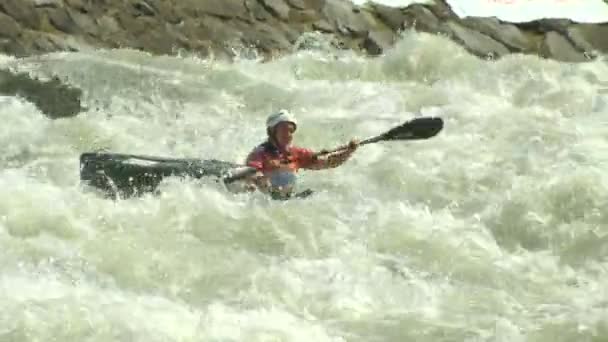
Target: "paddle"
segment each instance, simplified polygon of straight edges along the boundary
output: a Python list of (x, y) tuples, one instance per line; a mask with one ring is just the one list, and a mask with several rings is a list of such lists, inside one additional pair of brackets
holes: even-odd
[[(418, 140), (428, 139), (433, 137), (439, 133), (443, 128), (443, 120), (438, 117), (419, 117), (410, 120), (384, 133), (364, 140), (359, 143), (359, 146), (382, 141)], [(255, 174), (256, 170), (254, 169), (249, 169), (223, 179), (226, 184), (231, 183), (245, 177)], [(323, 150), (315, 154), (314, 157), (337, 152), (348, 149), (349, 145), (345, 145), (331, 150)]]
[[(443, 129), (443, 120), (438, 117), (419, 117), (408, 121), (382, 134), (364, 140), (359, 143), (360, 146), (381, 141), (412, 140), (417, 140), (428, 139), (438, 134)], [(313, 155), (316, 157), (348, 149), (349, 145), (345, 145), (332, 150), (323, 150)]]

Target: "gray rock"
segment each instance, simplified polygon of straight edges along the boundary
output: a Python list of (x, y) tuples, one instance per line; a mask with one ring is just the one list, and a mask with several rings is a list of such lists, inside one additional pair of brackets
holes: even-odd
[(19, 36), (20, 32), (21, 32), (21, 28), (18, 22), (11, 17), (5, 14), (0, 12), (0, 38), (7, 38), (14, 39)]
[(441, 22), (435, 15), (432, 11), (430, 11), (427, 7), (419, 5), (414, 5), (406, 9), (404, 13), (407, 18), (404, 24), (405, 27), (410, 27), (416, 30), (435, 34), (438, 33), (445, 33), (445, 29), (442, 27)]
[(136, 10), (138, 15), (151, 16), (153, 16), (157, 14), (157, 9), (155, 8), (146, 1), (138, 1), (133, 4), (134, 9)]
[(203, 0), (205, 1), (197, 0), (184, 0), (178, 4), (186, 11), (193, 11), (196, 15), (207, 14), (227, 19), (234, 18), (248, 19), (249, 16), (243, 0)]
[[(381, 20), (390, 28), (395, 31), (401, 29), (408, 18), (408, 16), (398, 8), (391, 7), (380, 4), (373, 4), (369, 7), (371, 7), (373, 11), (378, 17)], [(413, 7), (412, 5), (408, 10)]]
[(565, 33), (567, 29), (572, 23), (569, 19), (542, 19), (524, 23), (522, 23), (517, 26), (527, 30), (534, 31), (542, 33), (547, 33), (553, 31), (561, 33)]
[(325, 19), (321, 19), (315, 22), (314, 22), (312, 26), (314, 30), (327, 33), (335, 32), (335, 28)]
[(467, 50), (476, 55), (483, 58), (488, 57), (496, 58), (508, 54), (509, 50), (505, 46), (493, 39), (481, 33), (464, 27), (453, 21), (448, 21), (447, 26), (453, 33), (452, 38), (463, 45)]
[(27, 48), (23, 43), (15, 39), (0, 38), (0, 53), (11, 55), (15, 56), (19, 58), (21, 57), (25, 57), (31, 54), (31, 49)]
[(474, 18), (470, 17), (460, 20), (461, 24), (467, 27), (475, 30), (481, 33), (485, 34), (515, 51), (531, 51), (533, 48), (533, 42), (514, 25), (510, 24), (504, 24), (495, 18)]
[(240, 41), (244, 33), (237, 28), (235, 22), (222, 20), (212, 16), (205, 16), (197, 26), (195, 34), (205, 40), (216, 42)]
[(181, 11), (181, 7), (173, 4), (171, 1), (166, 0), (151, 2), (153, 1), (149, 0), (146, 2), (157, 12), (159, 17), (158, 20), (161, 21), (165, 21), (170, 24), (175, 25), (180, 23), (189, 15), (188, 12)]
[(354, 36), (365, 37), (368, 31), (376, 26), (373, 19), (369, 13), (362, 11), (357, 11), (352, 3), (347, 1), (335, 0), (326, 0), (326, 2), (322, 12), (329, 23), (334, 27), (336, 27), (338, 32), (342, 32), (344, 34), (351, 34)]
[(394, 44), (395, 38), (395, 34), (391, 31), (386, 30), (384, 31), (375, 31), (369, 32), (368, 36), (362, 42), (361, 46), (369, 55), (376, 56), (383, 54), (385, 50), (390, 48)]
[(541, 47), (541, 55), (547, 58), (551, 58), (565, 62), (583, 62), (587, 60), (584, 54), (574, 48), (570, 42), (560, 34), (556, 32), (548, 32), (545, 36), (545, 38)]
[(267, 10), (275, 16), (282, 20), (286, 20), (290, 18), (289, 17), (290, 7), (282, 0), (260, 0), (264, 5)]
[(432, 12), (435, 17), (443, 21), (447, 21), (448, 20), (457, 18), (457, 17), (449, 5), (442, 0), (437, 0), (431, 5), (421, 5), (428, 9)]
[(80, 99), (82, 95), (82, 91), (78, 88), (69, 86), (56, 79), (46, 82), (33, 79), (26, 73), (15, 74), (5, 70), (0, 70), (0, 94), (12, 96), (20, 96), (33, 103), (40, 109), (43, 114), (52, 119), (56, 119), (75, 116), (86, 108), (81, 107)]
[(321, 12), (327, 0), (305, 0), (303, 1), (306, 5), (306, 8)]
[(292, 7), (297, 9), (304, 10), (308, 8), (307, 4), (305, 0), (287, 0), (287, 3)]
[(100, 33), (110, 34), (110, 35), (120, 31), (120, 26), (118, 22), (115, 18), (110, 16), (105, 15), (95, 20), (99, 28)]
[(127, 35), (134, 36), (141, 34), (142, 32), (154, 29), (156, 23), (153, 18), (147, 17), (142, 16), (134, 17), (129, 13), (125, 11), (120, 11), (122, 12), (117, 13), (116, 17), (121, 28), (121, 31), (124, 31)]
[(37, 30), (40, 28), (40, 17), (38, 12), (35, 8), (33, 3), (29, 0), (0, 0), (0, 10), (10, 16), (26, 28)]
[(69, 14), (76, 27), (78, 27), (80, 31), (94, 36), (98, 36), (100, 30), (93, 17), (90, 15), (85, 14), (79, 11), (73, 10), (69, 10)]
[(247, 46), (251, 45), (263, 53), (268, 54), (275, 52), (286, 51), (290, 49), (291, 45), (285, 34), (273, 26), (263, 23), (259, 23), (252, 27), (251, 29), (243, 31), (242, 42)]
[(272, 25), (277, 31), (284, 35), (286, 39), (291, 43), (289, 44), (294, 44), (301, 35), (308, 30), (308, 26), (304, 25), (299, 25), (296, 23), (289, 23), (279, 22), (275, 25)]
[(311, 10), (291, 10), (290, 13), (289, 18), (289, 22), (292, 23), (313, 23), (321, 19), (319, 14), (317, 11)]
[[(435, 0), (434, 5), (414, 4), (402, 9), (374, 4), (359, 7), (346, 0), (22, 0), (0, 0), (0, 23), (0, 51), (18, 55), (41, 53), (65, 49), (70, 50), (86, 48), (89, 44), (103, 48), (131, 47), (156, 53), (171, 54), (178, 48), (205, 55), (234, 56), (240, 45), (245, 45), (244, 49), (257, 48), (268, 56), (293, 50), (301, 34), (316, 31), (327, 33), (333, 46), (343, 49), (348, 48), (374, 55), (382, 54), (392, 45), (398, 32), (407, 28), (435, 34), (446, 34), (478, 57), (503, 56), (511, 51), (553, 56), (565, 60), (579, 60), (582, 52), (589, 54), (596, 50), (601, 53), (608, 53), (608, 25), (573, 24), (566, 20), (540, 20), (527, 23), (509, 24), (493, 18), (457, 18), (444, 0)], [(53, 31), (55, 35), (39, 31)]]
[(57, 51), (79, 51), (89, 46), (83, 41), (73, 36), (41, 32), (28, 32), (25, 38), (37, 53), (45, 53)]
[(68, 12), (66, 8), (58, 8), (50, 11), (49, 18), (52, 25), (58, 30), (67, 33), (71, 34), (79, 32), (78, 27)]
[(147, 30), (138, 35), (133, 45), (135, 48), (150, 52), (154, 54), (161, 55), (167, 54), (168, 55), (173, 54), (175, 49), (179, 47), (179, 40), (176, 36), (171, 34), (171, 31), (160, 28), (153, 29)]
[(90, 11), (91, 7), (91, 2), (86, 0), (63, 0), (66, 5), (82, 13), (87, 13)]
[(259, 21), (266, 21), (272, 19), (272, 14), (270, 14), (262, 4), (257, 0), (245, 0), (245, 5), (251, 16), (254, 20)]
[(608, 53), (608, 25), (604, 24), (600, 25), (578, 24), (568, 28), (567, 35), (576, 46), (581, 50), (590, 54), (596, 51), (603, 53)]

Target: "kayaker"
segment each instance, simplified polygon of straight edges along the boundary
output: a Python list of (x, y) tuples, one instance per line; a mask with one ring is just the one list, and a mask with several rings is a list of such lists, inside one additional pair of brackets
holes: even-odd
[(359, 146), (359, 142), (356, 138), (349, 142), (347, 149), (317, 157), (313, 150), (292, 145), (294, 134), (298, 126), (295, 116), (287, 110), (284, 109), (269, 115), (266, 121), (267, 140), (250, 151), (245, 163), (259, 171), (250, 180), (250, 184), (258, 188), (263, 192), (278, 196), (289, 196), (295, 187), (296, 175), (299, 169), (320, 170), (338, 167), (348, 160)]

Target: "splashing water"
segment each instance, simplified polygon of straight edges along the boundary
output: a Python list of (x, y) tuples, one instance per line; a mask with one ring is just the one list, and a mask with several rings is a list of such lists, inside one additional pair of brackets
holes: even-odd
[[(0, 155), (0, 306), (0, 340), (175, 341), (601, 341), (608, 338), (608, 175), (608, 134), (606, 97), (598, 94), (598, 84), (608, 78), (608, 66), (602, 61), (574, 65), (514, 54), (491, 63), (468, 55), (461, 47), (434, 35), (406, 33), (397, 46), (376, 60), (324, 52), (301, 52), (266, 64), (248, 59), (229, 64), (184, 57), (155, 57), (129, 50), (65, 53), (19, 60), (3, 57), (0, 65), (39, 75), (55, 74), (84, 89), (87, 112), (71, 119), (49, 120), (30, 104), (16, 97), (1, 98)], [(339, 169), (303, 172), (300, 181), (318, 192), (307, 199), (279, 202), (255, 195), (232, 194), (211, 183), (168, 179), (161, 184), (162, 194), (116, 201), (107, 200), (78, 183), (78, 154), (102, 148), (117, 152), (165, 156), (213, 158), (242, 163), (248, 151), (263, 140), (265, 115), (278, 108), (292, 109), (301, 122), (295, 142), (316, 149), (338, 146), (352, 137), (374, 136), (417, 115), (441, 115), (446, 128), (434, 139), (412, 142), (386, 142), (364, 146)]]

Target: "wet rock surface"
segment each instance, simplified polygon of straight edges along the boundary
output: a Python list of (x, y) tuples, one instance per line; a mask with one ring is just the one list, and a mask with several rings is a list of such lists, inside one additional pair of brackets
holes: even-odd
[(86, 109), (81, 104), (80, 99), (83, 92), (79, 89), (65, 85), (60, 79), (42, 80), (31, 78), (29, 74), (23, 73), (15, 73), (5, 70), (0, 70), (0, 94), (5, 95), (14, 95), (19, 96), (36, 105), (41, 112), (46, 116), (52, 119), (58, 119), (74, 116)]
[(495, 18), (458, 18), (444, 1), (438, 0), (433, 4), (416, 4), (401, 8), (372, 4), (358, 7), (346, 0), (64, 0), (3, 0), (0, 4), (0, 49), (2, 53), (20, 56), (45, 53), (61, 50), (77, 50), (83, 47), (110, 48), (124, 47), (143, 50), (156, 54), (174, 54), (183, 49), (205, 57), (211, 52), (218, 56), (235, 57), (235, 46), (241, 45), (255, 49), (264, 57), (273, 57), (292, 52), (298, 37), (307, 32), (318, 31), (330, 34), (340, 47), (354, 49), (369, 55), (380, 55), (396, 41), (401, 31), (407, 29), (447, 36), (477, 56), (485, 58), (489, 55), (497, 57), (512, 53), (526, 53), (559, 60), (580, 62), (593, 58), (595, 52), (605, 53), (608, 49), (608, 24), (579, 24), (564, 20), (541, 20), (517, 24), (503, 22)]

